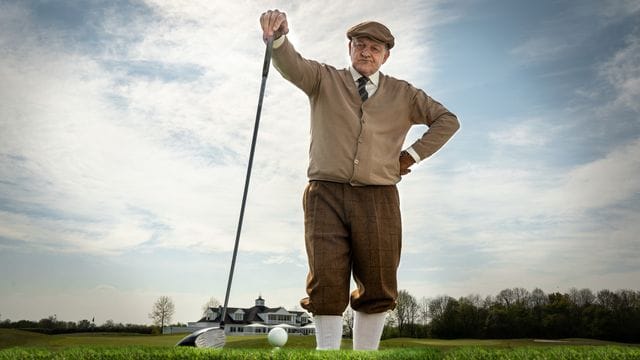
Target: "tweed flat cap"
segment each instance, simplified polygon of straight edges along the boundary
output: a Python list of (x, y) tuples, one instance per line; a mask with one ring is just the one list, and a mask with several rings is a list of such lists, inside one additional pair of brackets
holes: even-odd
[(367, 21), (356, 25), (350, 28), (347, 32), (347, 36), (350, 40), (354, 37), (367, 37), (385, 44), (386, 44), (389, 50), (394, 46), (394, 38), (390, 31), (387, 27), (380, 23), (373, 21)]

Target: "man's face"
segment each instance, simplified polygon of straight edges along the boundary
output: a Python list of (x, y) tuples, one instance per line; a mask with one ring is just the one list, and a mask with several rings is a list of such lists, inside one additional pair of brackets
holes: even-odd
[(363, 37), (353, 38), (349, 44), (352, 66), (361, 74), (368, 77), (375, 73), (386, 61), (390, 54), (385, 44)]

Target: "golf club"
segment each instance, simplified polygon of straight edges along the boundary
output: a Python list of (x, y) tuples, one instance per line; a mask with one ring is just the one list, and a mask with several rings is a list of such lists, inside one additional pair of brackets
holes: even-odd
[(230, 292), (235, 266), (243, 220), (254, 155), (262, 106), (273, 46), (273, 37), (269, 37), (267, 41), (262, 72), (262, 79), (260, 91), (249, 158), (246, 175), (243, 195), (240, 212), (231, 264), (226, 291), (223, 309), (219, 326), (201, 329), (194, 332), (180, 340), (176, 346), (188, 346), (208, 348), (220, 348), (224, 346), (225, 342), (225, 337), (224, 322), (227, 314), (227, 310)]

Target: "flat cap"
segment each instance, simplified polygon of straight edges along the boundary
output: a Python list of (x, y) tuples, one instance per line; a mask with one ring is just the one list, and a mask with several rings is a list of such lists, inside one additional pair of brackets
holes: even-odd
[(350, 40), (354, 37), (367, 37), (385, 44), (386, 44), (389, 50), (394, 46), (394, 38), (390, 31), (387, 27), (380, 23), (373, 21), (367, 21), (356, 25), (350, 28), (347, 32), (347, 36)]

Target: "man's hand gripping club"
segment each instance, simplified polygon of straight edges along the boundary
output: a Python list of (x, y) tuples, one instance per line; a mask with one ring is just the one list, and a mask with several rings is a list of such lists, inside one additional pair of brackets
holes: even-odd
[(276, 9), (274, 10), (269, 10), (262, 14), (260, 18), (260, 22), (263, 32), (263, 39), (266, 43), (269, 38), (277, 39), (283, 35), (286, 35), (289, 31), (287, 19), (285, 13)]

